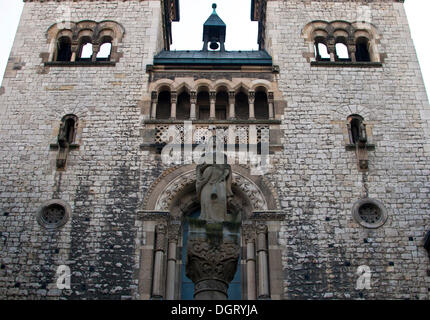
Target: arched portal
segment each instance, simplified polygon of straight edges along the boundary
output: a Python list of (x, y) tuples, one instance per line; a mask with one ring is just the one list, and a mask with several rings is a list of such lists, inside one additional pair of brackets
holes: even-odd
[[(146, 248), (153, 248), (152, 252), (142, 253), (142, 256), (152, 257), (150, 272), (147, 266), (141, 268), (139, 278), (142, 284), (146, 282), (146, 286), (140, 290), (146, 294), (141, 294), (142, 298), (175, 300), (188, 299), (193, 295), (189, 291), (192, 285), (184, 276), (184, 265), (186, 261), (184, 244), (187, 236), (187, 217), (198, 214), (200, 207), (199, 200), (196, 195), (196, 180), (195, 165), (188, 165), (169, 170), (163, 174), (155, 181), (147, 194), (141, 210), (139, 214), (146, 225)], [(234, 195), (228, 203), (228, 212), (234, 221), (238, 222), (240, 238), (240, 252), (239, 269), (231, 284), (237, 290), (232, 297), (248, 300), (269, 298), (274, 299), (279, 299), (282, 293), (280, 274), (270, 274), (269, 260), (280, 256), (280, 248), (276, 249), (278, 244), (269, 242), (278, 237), (268, 234), (279, 232), (279, 222), (268, 228), (271, 220), (282, 220), (284, 216), (279, 210), (275, 194), (263, 177), (251, 176), (247, 168), (232, 165), (233, 177), (232, 190)], [(272, 266), (280, 270), (280, 259), (275, 263), (271, 262)]]

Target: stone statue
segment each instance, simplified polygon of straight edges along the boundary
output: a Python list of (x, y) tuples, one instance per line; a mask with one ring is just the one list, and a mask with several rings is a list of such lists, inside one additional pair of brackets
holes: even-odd
[(231, 166), (227, 164), (211, 164), (203, 163), (205, 164), (198, 165), (196, 171), (196, 187), (197, 195), (200, 200), (201, 208), (201, 212), (200, 219), (211, 223), (218, 222), (222, 222), (226, 220), (227, 208), (227, 200), (233, 196), (231, 188), (232, 180), (232, 173)]

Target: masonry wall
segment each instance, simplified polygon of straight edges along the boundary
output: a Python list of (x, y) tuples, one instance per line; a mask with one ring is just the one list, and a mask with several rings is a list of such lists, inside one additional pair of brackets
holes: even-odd
[[(280, 70), (278, 85), (285, 101), (282, 124), (284, 149), (273, 156), (274, 169), (267, 177), (278, 192), (282, 209), (287, 215), (278, 238), (283, 250), (284, 299), (309, 298), (396, 298), (429, 299), (430, 280), (427, 272), (430, 262), (421, 240), (430, 228), (428, 193), (430, 189), (429, 173), (430, 147), (428, 143), (430, 110), (402, 3), (387, 1), (366, 2), (274, 0), (267, 2), (266, 46)], [(136, 219), (136, 210), (152, 184), (168, 167), (162, 165), (159, 156), (140, 150), (143, 110), (150, 110), (146, 66), (163, 47), (160, 1), (128, 1), (26, 2), (0, 95), (0, 299), (88, 298), (137, 299), (142, 288), (138, 288), (139, 265), (149, 267), (140, 258), (140, 251), (147, 243), (142, 230), (154, 229)], [(70, 5), (71, 20), (113, 20), (123, 25), (126, 34), (117, 49), (124, 54), (115, 66), (44, 67), (40, 54), (49, 51), (45, 33), (58, 19), (58, 5)], [(382, 37), (378, 49), (387, 55), (381, 68), (331, 67), (313, 67), (304, 56), (310, 50), (301, 34), (304, 25), (314, 20), (358, 20), (364, 11), (368, 15)], [(346, 118), (352, 113), (359, 113), (365, 118), (375, 150), (369, 152), (369, 172), (359, 172), (355, 152), (346, 150)], [(70, 152), (66, 171), (60, 172), (55, 169), (56, 152), (48, 147), (56, 141), (61, 118), (68, 113), (75, 113), (80, 120), (79, 149)], [(352, 217), (351, 208), (356, 201), (365, 197), (379, 199), (388, 210), (388, 219), (384, 226), (375, 230), (362, 228)], [(36, 221), (36, 213), (44, 201), (61, 198), (72, 206), (72, 219), (59, 231), (45, 231)], [(70, 266), (72, 273), (72, 290), (57, 290), (55, 269), (62, 264)], [(357, 267), (368, 265), (372, 273), (370, 290), (356, 290)]]
[[(139, 200), (140, 174), (150, 162), (139, 152), (139, 126), (141, 114), (139, 102), (146, 93), (147, 83), (146, 65), (152, 63), (153, 56), (161, 50), (163, 45), (160, 1), (133, 1), (62, 1), (26, 2), (2, 86), (0, 98), (0, 222), (1, 242), (0, 297), (11, 299), (41, 299), (65, 296), (69, 298), (101, 298), (124, 299), (135, 298), (137, 294), (136, 266), (139, 262), (136, 242), (140, 242), (135, 221), (135, 209)], [(84, 20), (112, 20), (124, 26), (125, 35), (117, 50), (124, 55), (115, 66), (44, 67), (40, 54), (48, 52), (49, 45), (45, 34), (50, 26), (63, 20), (64, 9), (70, 13), (70, 20), (76, 22)], [(50, 144), (56, 143), (61, 118), (70, 112), (79, 117), (79, 150), (70, 151), (66, 171), (56, 171), (55, 161), (58, 152), (50, 150)], [(73, 214), (68, 223), (58, 231), (46, 231), (36, 222), (36, 214), (43, 202), (51, 199), (62, 199), (70, 204)], [(72, 290), (58, 291), (56, 284), (56, 269), (61, 264), (67, 264), (72, 270)]]
[[(428, 299), (430, 295), (430, 260), (423, 246), (423, 238), (430, 228), (429, 189), (428, 102), (402, 2), (390, 1), (288, 1), (267, 1), (266, 47), (280, 69), (279, 86), (286, 101), (283, 120), (283, 153), (276, 155), (280, 164), (270, 176), (278, 187), (287, 219), (283, 222), (279, 240), (283, 248), (284, 295), (286, 299), (305, 298)], [(308, 45), (301, 35), (304, 26), (314, 20), (341, 20), (352, 22), (365, 20), (375, 26), (382, 37), (378, 47), (380, 53), (387, 53), (382, 68), (335, 67), (312, 67), (303, 55), (309, 53)], [(375, 151), (369, 151), (369, 171), (364, 173), (359, 172), (355, 152), (344, 150), (348, 140), (346, 134), (346, 118), (353, 113), (361, 114), (365, 119), (370, 133), (369, 142), (376, 145)], [(357, 199), (368, 197), (380, 200), (388, 210), (388, 221), (379, 229), (364, 229), (353, 218), (351, 209)], [(357, 268), (362, 265), (370, 266), (371, 273), (371, 290), (356, 290)]]

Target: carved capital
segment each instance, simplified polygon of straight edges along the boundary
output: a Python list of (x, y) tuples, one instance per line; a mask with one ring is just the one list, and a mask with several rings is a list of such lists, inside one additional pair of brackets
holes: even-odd
[(177, 93), (176, 91), (172, 91), (171, 94), (171, 103), (176, 103), (177, 101)]
[(196, 104), (197, 102), (197, 92), (195, 91), (191, 91), (190, 98), (190, 103), (192, 104)]
[(229, 91), (229, 95), (230, 103), (234, 102), (236, 93), (234, 92), (236, 91)]
[(169, 238), (169, 242), (173, 242), (177, 243), (180, 235), (180, 231), (181, 225), (179, 224), (173, 223), (169, 225), (168, 232)]
[(242, 226), (242, 235), (245, 241), (245, 243), (254, 242), (256, 238), (256, 228), (254, 224), (245, 224), (243, 225)]
[(156, 226), (156, 234), (155, 251), (165, 251), (166, 239), (167, 230), (167, 226), (163, 224), (160, 224)]
[(187, 247), (187, 255), (186, 274), (196, 285), (203, 280), (214, 280), (229, 283), (233, 280), (238, 264), (240, 250), (240, 246), (235, 243), (226, 241), (216, 244), (210, 243), (209, 241), (199, 240), (189, 240)]
[(158, 97), (158, 93), (156, 91), (152, 91), (151, 94), (151, 101), (154, 102), (152, 103), (157, 102)]
[(248, 97), (249, 103), (254, 103), (255, 99), (255, 92), (253, 91), (249, 91)]
[(216, 99), (216, 92), (215, 91), (211, 91), (209, 94), (210, 98), (211, 101), (215, 101)]
[(268, 95), (268, 101), (271, 103), (275, 102), (274, 101), (274, 93), (273, 92), (269, 92)]
[(257, 234), (267, 233), (268, 230), (267, 225), (266, 225), (263, 223), (258, 223), (256, 227), (256, 230)]

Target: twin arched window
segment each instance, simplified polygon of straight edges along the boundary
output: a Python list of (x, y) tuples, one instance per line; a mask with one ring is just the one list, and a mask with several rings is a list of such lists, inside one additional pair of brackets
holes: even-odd
[(247, 91), (242, 88), (236, 91), (228, 91), (227, 88), (221, 87), (215, 92), (206, 87), (199, 88), (197, 92), (189, 92), (184, 89), (178, 96), (177, 92), (172, 92), (169, 87), (161, 87), (158, 93), (153, 91), (152, 112), (152, 118), (163, 120), (171, 119), (182, 120), (231, 120), (236, 119), (240, 120), (269, 119), (273, 119), (273, 101), (269, 102), (267, 89), (263, 87), (257, 87), (255, 91)]
[(380, 56), (377, 51), (376, 44), (379, 37), (374, 26), (368, 23), (362, 22), (349, 23), (344, 21), (335, 21), (331, 22), (319, 21), (314, 21), (305, 26), (303, 30), (303, 35), (313, 48), (316, 61), (323, 61), (340, 62), (344, 61), (357, 62), (380, 62)]
[(99, 23), (92, 21), (82, 21), (78, 23), (69, 22), (53, 25), (48, 31), (48, 39), (51, 44), (51, 49), (50, 56), (48, 61), (61, 62), (92, 61), (117, 61), (119, 56), (116, 51), (118, 42), (122, 41), (124, 33), (122, 26), (115, 22), (111, 21), (104, 21)]

